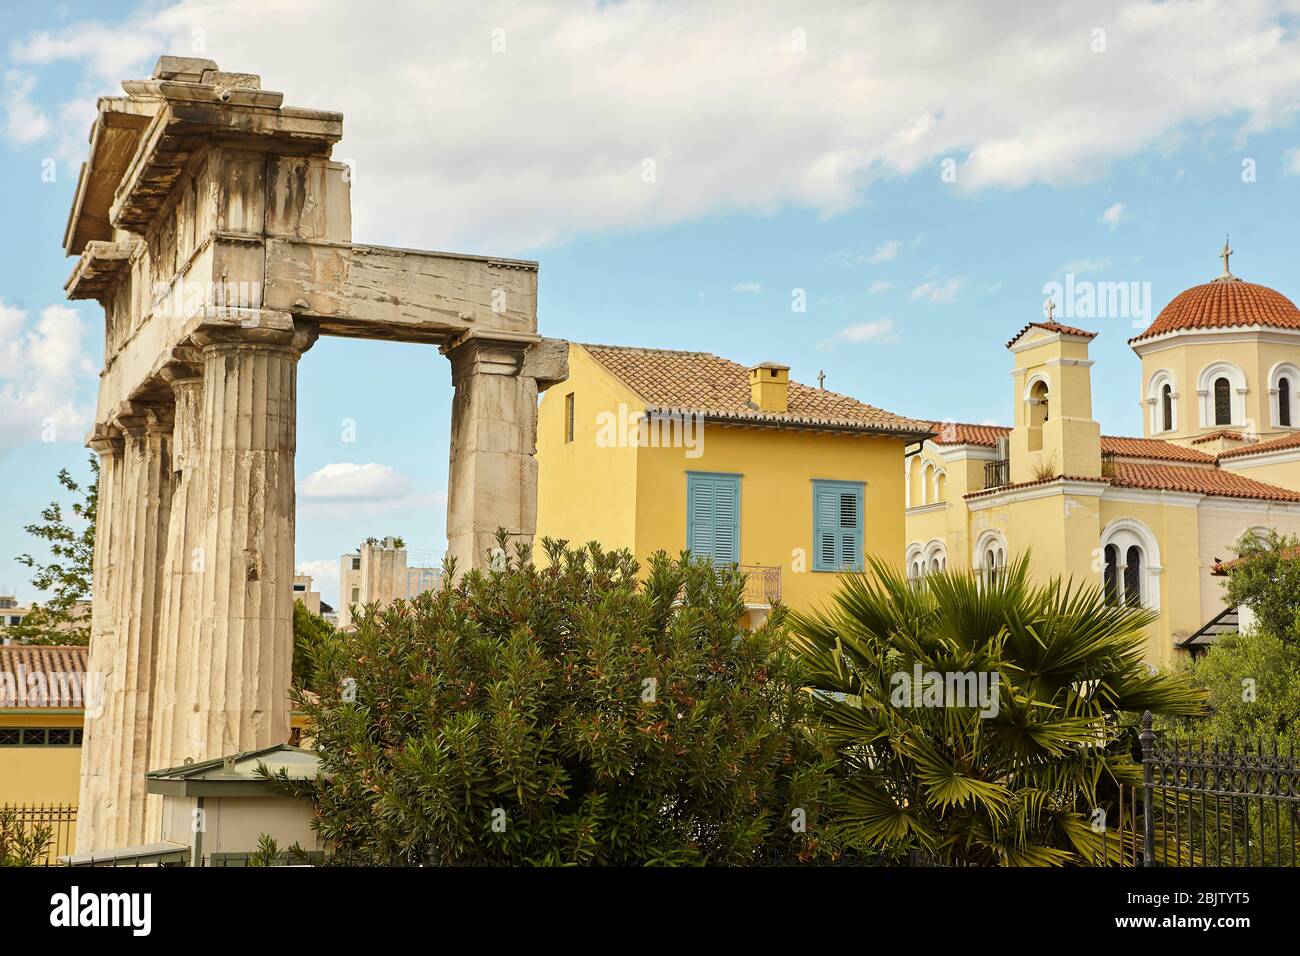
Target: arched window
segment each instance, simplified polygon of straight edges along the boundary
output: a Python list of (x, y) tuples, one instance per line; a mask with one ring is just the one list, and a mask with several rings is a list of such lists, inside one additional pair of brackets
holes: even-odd
[(1291, 391), (1290, 380), (1283, 376), (1278, 383), (1278, 424), (1284, 427), (1291, 427)]
[(1214, 412), (1216, 425), (1232, 425), (1231, 382), (1225, 377), (1219, 377), (1214, 380)]
[(1007, 560), (1007, 547), (1005, 539), (1000, 531), (993, 529), (984, 532), (977, 540), (974, 551), (973, 562), (981, 580), (987, 585), (993, 585), (1000, 581), (1005, 571)]
[(1126, 552), (1126, 561), (1124, 571), (1124, 602), (1129, 606), (1137, 607), (1143, 603), (1142, 584), (1143, 580), (1142, 573), (1143, 556), (1141, 548), (1137, 545), (1130, 545)]
[(1162, 430), (1167, 431), (1173, 430), (1173, 412), (1172, 389), (1171, 384), (1165, 383), (1161, 390), (1161, 416)]
[(1120, 586), (1118, 566), (1119, 548), (1112, 543), (1104, 548), (1104, 564), (1103, 585), (1105, 604), (1116, 606), (1120, 604)]
[(1028, 420), (1029, 431), (1028, 436), (1028, 447), (1030, 451), (1037, 451), (1043, 448), (1042, 427), (1049, 419), (1049, 386), (1046, 380), (1039, 379), (1031, 384), (1028, 395), (1026, 412)]
[(1103, 595), (1107, 605), (1159, 609), (1159, 549), (1157, 541), (1146, 526), (1134, 519), (1120, 518), (1107, 525), (1101, 539), (1103, 559)]

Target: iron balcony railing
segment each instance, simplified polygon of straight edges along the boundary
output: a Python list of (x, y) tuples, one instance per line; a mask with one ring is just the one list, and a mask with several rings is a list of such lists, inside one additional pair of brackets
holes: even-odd
[(781, 601), (781, 566), (739, 565), (740, 572), (746, 575), (744, 602), (750, 606), (773, 606)]
[(1010, 483), (1009, 474), (1009, 459), (1004, 458), (984, 463), (984, 488), (990, 488), (1000, 487)]

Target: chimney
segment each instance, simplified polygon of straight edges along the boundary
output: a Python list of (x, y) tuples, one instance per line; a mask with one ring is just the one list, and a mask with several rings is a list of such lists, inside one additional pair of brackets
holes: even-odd
[(749, 369), (749, 379), (751, 390), (751, 404), (761, 411), (786, 413), (788, 405), (789, 366), (770, 361), (761, 363)]

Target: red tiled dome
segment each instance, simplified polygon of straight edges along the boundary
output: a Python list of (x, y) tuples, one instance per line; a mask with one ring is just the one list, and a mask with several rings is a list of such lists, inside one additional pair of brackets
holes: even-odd
[(1166, 333), (1182, 330), (1207, 329), (1254, 325), (1293, 329), (1300, 329), (1300, 309), (1287, 297), (1270, 288), (1231, 277), (1224, 277), (1186, 290), (1174, 298), (1160, 313), (1148, 328), (1129, 342), (1135, 342)]

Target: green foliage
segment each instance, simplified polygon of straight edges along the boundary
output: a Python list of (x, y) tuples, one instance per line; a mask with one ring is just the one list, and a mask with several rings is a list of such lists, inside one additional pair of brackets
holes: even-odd
[(1300, 643), (1285, 640), (1262, 629), (1257, 629), (1246, 635), (1225, 635), (1202, 656), (1184, 663), (1181, 668), (1191, 683), (1207, 691), (1210, 715), (1203, 718), (1176, 718), (1162, 720), (1156, 729), (1184, 736), (1236, 741), (1239, 749), (1248, 740), (1253, 742), (1261, 738), (1271, 745), (1274, 738), (1283, 738), (1283, 747), (1291, 740), (1300, 740)]
[[(455, 562), (446, 562), (443, 588), (384, 608), (362, 608), (355, 631), (328, 634), (312, 652), (320, 696), (296, 692), (322, 757), (322, 775), (304, 787), (281, 778), (281, 785), (316, 800), (317, 827), (339, 861), (358, 864), (549, 865), (746, 864), (811, 860), (832, 852), (822, 833), (834, 782), (827, 749), (807, 725), (811, 701), (779, 613), (753, 634), (741, 629), (743, 578), (736, 570), (657, 553), (642, 581), (631, 554), (547, 540), (548, 566), (536, 568), (523, 546), (489, 572), (469, 571), (454, 584)], [(807, 832), (796, 832), (797, 810), (804, 812)]]
[(1253, 613), (1259, 628), (1291, 644), (1300, 643), (1300, 539), (1292, 535), (1283, 536), (1271, 530), (1267, 535), (1261, 536), (1251, 532), (1245, 535), (1234, 550), (1238, 556), (1229, 573), (1225, 597), (1227, 604), (1248, 607)]
[(282, 850), (274, 837), (264, 832), (259, 837), (258, 848), (249, 854), (246, 863), (247, 867), (272, 867), (306, 863), (311, 857), (297, 842)]
[(15, 560), (36, 572), (30, 581), (40, 592), (53, 592), (47, 601), (35, 605), (20, 625), (7, 626), (5, 635), (24, 643), (62, 645), (84, 645), (89, 643), (90, 614), (78, 612), (76, 604), (90, 599), (91, 591), (99, 473), (98, 456), (91, 454), (89, 459), (93, 477), (83, 486), (73, 479), (67, 469), (59, 470), (58, 481), (61, 487), (76, 498), (71, 507), (76, 526), (65, 519), (62, 503), (54, 501), (42, 511), (40, 522), (25, 526), (25, 531), (44, 541), (53, 559), (43, 565), (30, 554), (22, 554)]
[(52, 839), (53, 829), (47, 823), (26, 828), (19, 820), (15, 808), (0, 806), (0, 867), (36, 866), (45, 860)]
[(292, 677), (295, 684), (310, 689), (315, 688), (315, 680), (311, 660), (311, 649), (319, 644), (334, 631), (333, 626), (323, 617), (310, 611), (301, 600), (295, 600), (293, 616), (294, 651), (292, 665)]
[[(1202, 711), (1201, 696), (1181, 678), (1151, 674), (1142, 661), (1142, 629), (1154, 620), (1148, 610), (1106, 606), (1099, 591), (1060, 584), (1030, 585), (1027, 555), (989, 585), (962, 573), (929, 575), (920, 589), (883, 562), (873, 561), (869, 574), (846, 576), (832, 607), (820, 613), (791, 615), (797, 643), (813, 666), (819, 716), (840, 753), (849, 791), (836, 815), (844, 843), (894, 859), (918, 852), (938, 861), (982, 865), (1067, 865), (1101, 861), (1103, 852), (1117, 863), (1121, 841), (1134, 841), (1134, 833), (1115, 833), (1117, 785), (1140, 785), (1141, 771), (1131, 756), (1136, 746), (1135, 724), (1142, 711), (1189, 714)], [(898, 697), (899, 674), (912, 675), (917, 664), (923, 673), (998, 675), (998, 704), (982, 717), (979, 706), (912, 706), (911, 697)], [(1096, 809), (1106, 811), (1112, 828), (1106, 845), (1092, 826)]]

